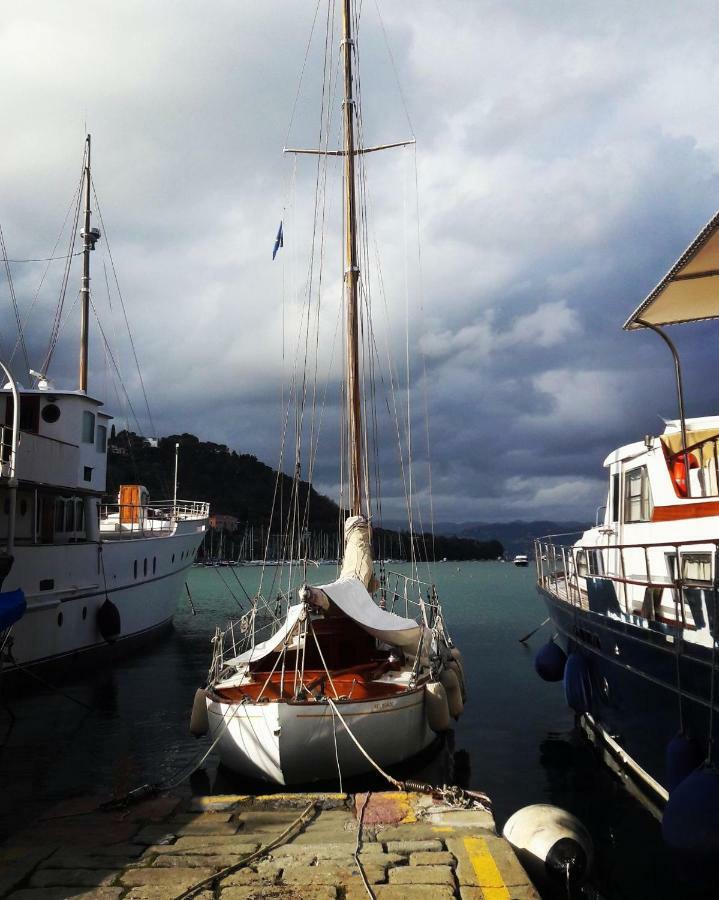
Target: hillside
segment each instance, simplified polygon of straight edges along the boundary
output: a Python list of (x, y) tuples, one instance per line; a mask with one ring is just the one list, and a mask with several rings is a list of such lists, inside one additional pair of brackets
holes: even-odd
[[(172, 498), (175, 458), (175, 444), (179, 442), (178, 498), (208, 500), (213, 514), (231, 515), (239, 520), (241, 530), (253, 528), (254, 554), (264, 545), (262, 535), (270, 526), (272, 534), (278, 534), (282, 528), (292, 489), (292, 479), (282, 473), (277, 488), (276, 514), (271, 524), (270, 517), (277, 479), (276, 471), (252, 455), (239, 453), (222, 444), (202, 441), (193, 434), (172, 435), (159, 439), (156, 446), (132, 432), (122, 431), (112, 435), (108, 444), (107, 493), (116, 496), (121, 483), (139, 483), (148, 487), (152, 499)], [(479, 539), (471, 535), (448, 535), (435, 537), (434, 553), (437, 559), (495, 559), (503, 554), (503, 546), (491, 537)], [(333, 546), (340, 520), (340, 510), (333, 501), (301, 482), (300, 487), (300, 508), (304, 508), (309, 492), (309, 531), (314, 535), (329, 535), (333, 541), (317, 541), (316, 546)], [(409, 534), (403, 532), (377, 528), (374, 534), (376, 556), (406, 559), (410, 552)], [(426, 550), (431, 557), (431, 536), (415, 535), (415, 553), (423, 558)]]

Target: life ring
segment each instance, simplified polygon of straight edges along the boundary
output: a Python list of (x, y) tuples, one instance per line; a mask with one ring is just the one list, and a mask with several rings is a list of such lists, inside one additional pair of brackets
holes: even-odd
[[(682, 497), (687, 497), (687, 485), (686, 470), (684, 453), (674, 459), (671, 470), (671, 474), (677, 494)], [(699, 461), (694, 453), (688, 453), (689, 469), (691, 470), (699, 468)]]

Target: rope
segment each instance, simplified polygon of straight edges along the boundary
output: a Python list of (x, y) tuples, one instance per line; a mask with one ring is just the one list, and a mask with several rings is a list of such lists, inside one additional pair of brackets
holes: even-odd
[(403, 783), (395, 779), (381, 768), (377, 762), (368, 754), (357, 739), (352, 732), (331, 698), (327, 697), (327, 701), (342, 723), (349, 736), (360, 752), (376, 771), (398, 790), (402, 791), (406, 788)]
[(82, 251), (76, 251), (76, 252), (59, 256), (52, 256), (44, 258), (11, 259), (4, 259), (4, 262), (11, 264), (36, 263), (41, 262), (49, 262), (63, 260), (82, 255)]
[(298, 828), (304, 827), (309, 816), (317, 810), (317, 801), (312, 800), (303, 811), (281, 834), (253, 853), (248, 855), (240, 862), (229, 866), (195, 884), (177, 896), (174, 900), (185, 900), (192, 897), (205, 888), (213, 886), (217, 881), (223, 879), (266, 855), (281, 844)]
[(13, 654), (10, 646), (6, 648), (7, 657), (12, 664), (20, 671), (34, 679), (52, 692), (56, 693), (79, 706), (91, 712), (99, 712), (96, 708), (82, 701), (63, 691), (41, 676), (37, 673), (19, 663), (15, 658)]
[(360, 849), (365, 809), (369, 800), (370, 792), (368, 791), (365, 796), (359, 815), (357, 837), (353, 857), (357, 866), (365, 888), (369, 897), (374, 900), (376, 896), (370, 885), (361, 860), (359, 854)]

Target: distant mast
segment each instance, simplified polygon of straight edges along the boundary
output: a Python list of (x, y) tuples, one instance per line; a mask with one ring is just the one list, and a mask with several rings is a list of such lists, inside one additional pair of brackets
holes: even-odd
[(83, 272), (80, 292), (81, 312), (80, 368), (79, 377), (79, 385), (80, 391), (87, 393), (88, 387), (89, 316), (90, 298), (90, 251), (94, 250), (95, 244), (101, 235), (99, 229), (90, 227), (91, 217), (90, 198), (91, 188), (91, 137), (88, 133), (86, 140), (84, 175), (84, 226), (81, 232), (83, 240)]
[(345, 195), (345, 267), (344, 278), (347, 313), (346, 324), (347, 332), (346, 341), (347, 375), (349, 477), (349, 503), (351, 515), (362, 515), (362, 430), (359, 361), (358, 316), (358, 285), (359, 271), (357, 255), (355, 182), (354, 103), (352, 85), (352, 54), (353, 44), (351, 28), (351, 0), (343, 0), (343, 31), (344, 79), (345, 97), (343, 102), (344, 146), (345, 169), (344, 173)]

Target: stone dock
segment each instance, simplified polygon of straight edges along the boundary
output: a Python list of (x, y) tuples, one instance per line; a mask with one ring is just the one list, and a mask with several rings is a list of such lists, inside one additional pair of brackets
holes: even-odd
[(158, 795), (126, 808), (102, 809), (96, 799), (75, 800), (56, 808), (0, 847), (0, 896), (20, 900), (55, 900), (59, 898), (96, 898), (100, 900), (196, 897), (200, 900), (242, 900), (284, 898), (291, 900), (406, 900), (450, 900), (539, 900), (539, 896), (507, 842), (497, 835), (490, 811), (450, 807), (426, 795), (394, 792), (366, 794), (291, 794), (260, 796), (208, 796)]

